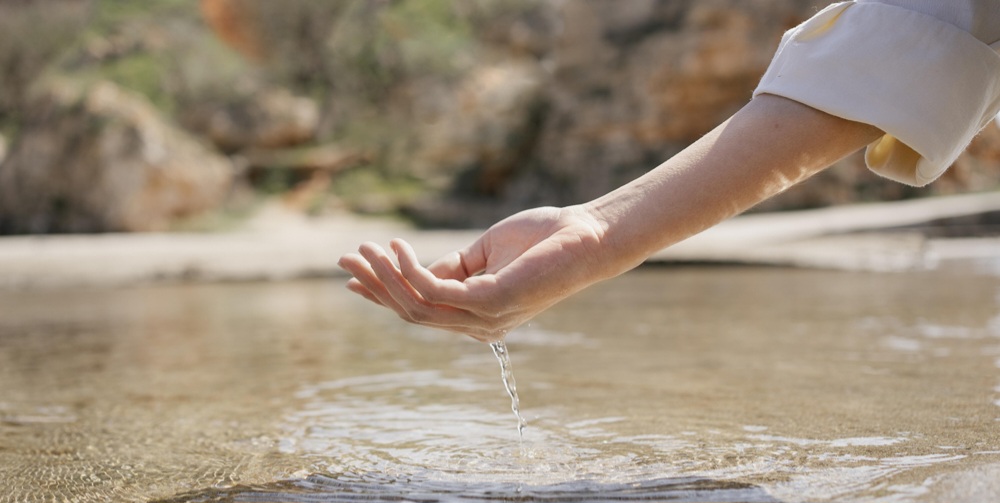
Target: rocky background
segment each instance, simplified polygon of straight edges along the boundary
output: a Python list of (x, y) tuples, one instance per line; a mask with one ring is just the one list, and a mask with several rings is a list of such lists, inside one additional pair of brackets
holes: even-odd
[[(829, 3), (811, 0), (0, 0), (0, 234), (216, 229), (251, 212), (261, 201), (277, 199), (294, 210), (316, 215), (346, 211), (401, 215), (427, 226), (483, 226), (529, 205), (578, 203), (610, 190), (659, 164), (729, 116), (748, 100), (782, 33)], [(921, 190), (877, 179), (856, 155), (754, 210), (773, 210), (995, 189), (1000, 172), (1000, 131), (991, 125), (942, 179)]]

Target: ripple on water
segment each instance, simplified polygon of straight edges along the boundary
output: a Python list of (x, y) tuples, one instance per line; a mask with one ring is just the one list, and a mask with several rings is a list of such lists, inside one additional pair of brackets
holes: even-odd
[(476, 405), (469, 395), (484, 391), (480, 381), (449, 376), (440, 371), (418, 371), (345, 379), (308, 387), (297, 394), (305, 401), (300, 410), (287, 416), (288, 434), (281, 444), (283, 451), (313, 460), (314, 473), (300, 480), (278, 482), (266, 485), (214, 488), (179, 496), (164, 502), (293, 501), (339, 502), (344, 501), (413, 501), (428, 502), (503, 501), (728, 501), (775, 502), (763, 489), (746, 483), (694, 475), (672, 476), (657, 461), (654, 445), (677, 440), (652, 437), (623, 438), (603, 428), (619, 422), (622, 418), (601, 418), (558, 425), (541, 419), (527, 431), (520, 443), (509, 411), (497, 400), (492, 410)]
[(519, 442), (513, 419), (499, 400), (493, 410), (476, 405), (466, 396), (481, 389), (474, 381), (444, 376), (439, 371), (406, 372), (325, 383), (302, 391), (299, 396), (308, 399), (302, 409), (287, 418), (289, 432), (281, 447), (285, 452), (308, 456), (324, 469), (333, 473), (364, 473), (376, 466), (381, 472), (398, 474), (431, 473), (467, 477), (471, 474), (493, 480), (545, 483), (555, 474), (569, 477), (602, 472), (609, 467), (604, 464), (617, 458), (579, 441), (581, 437), (601, 435), (601, 430), (593, 424), (581, 424), (573, 428), (553, 428), (544, 422), (526, 431), (523, 443)]
[(439, 481), (410, 476), (398, 477), (375, 473), (361, 474), (318, 474), (299, 481), (289, 481), (263, 486), (211, 490), (184, 495), (157, 503), (264, 501), (276, 503), (309, 502), (324, 503), (387, 502), (455, 503), (493, 501), (577, 503), (620, 501), (722, 502), (773, 503), (778, 501), (759, 488), (748, 484), (693, 477), (666, 478), (624, 483), (602, 483), (590, 481), (577, 481), (544, 485), (534, 485), (505, 482), (488, 482), (466, 483), (455, 481)]
[[(498, 382), (452, 375), (436, 369), (341, 379), (307, 387), (298, 393), (303, 406), (286, 417), (287, 431), (281, 450), (311, 460), (313, 474), (300, 480), (195, 493), (174, 501), (411, 501), (444, 502), (508, 500), (517, 501), (761, 501), (823, 499), (869, 488), (874, 482), (914, 467), (957, 461), (961, 454), (869, 458), (870, 449), (905, 445), (912, 440), (909, 436), (864, 436), (829, 439), (788, 436), (762, 425), (748, 425), (733, 431), (701, 430), (688, 435), (628, 435), (616, 430), (628, 419), (614, 415), (560, 423), (557, 412), (549, 411), (534, 419), (520, 443), (509, 411), (503, 406)], [(760, 473), (785, 474), (762, 488), (746, 482), (760, 480)]]
[[(301, 410), (288, 416), (289, 431), (282, 450), (313, 460), (313, 473), (303, 478), (264, 485), (215, 488), (176, 497), (163, 503), (252, 501), (293, 502), (402, 501), (434, 502), (519, 501), (696, 501), (769, 502), (813, 496), (820, 499), (863, 489), (878, 480), (913, 467), (955, 461), (963, 456), (950, 455), (903, 457), (878, 460), (850, 453), (857, 449), (891, 446), (908, 442), (908, 437), (856, 437), (828, 440), (770, 435), (763, 426), (750, 426), (723, 438), (708, 438), (703, 431), (692, 439), (658, 435), (627, 436), (612, 430), (624, 419), (615, 416), (562, 423), (537, 419), (519, 444), (509, 413), (498, 405), (493, 411), (474, 405), (467, 395), (481, 390), (474, 380), (449, 377), (438, 371), (420, 371), (341, 380), (313, 386), (298, 394), (306, 400)], [(787, 480), (764, 488), (746, 482), (762, 472), (787, 474)], [(826, 468), (813, 471), (811, 462)]]

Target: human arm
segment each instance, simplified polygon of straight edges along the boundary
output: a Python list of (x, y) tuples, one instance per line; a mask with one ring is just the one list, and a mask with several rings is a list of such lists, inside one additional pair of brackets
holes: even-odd
[(411, 247), (398, 239), (390, 243), (399, 265), (379, 246), (366, 242), (356, 254), (344, 255), (339, 264), (355, 277), (347, 284), (351, 290), (389, 308), (408, 321), (469, 335), (481, 341), (499, 340), (510, 330), (557, 302), (594, 283), (618, 275), (638, 265), (651, 254), (741, 212), (808, 177), (878, 138), (881, 131), (871, 126), (838, 118), (785, 98), (766, 94), (757, 96), (731, 118), (680, 153), (631, 183), (585, 204), (561, 208), (538, 208), (519, 213), (493, 226), (469, 247), (444, 257), (427, 268), (420, 266)]
[(687, 149), (631, 183), (589, 203), (570, 207), (527, 210), (496, 225), (469, 247), (421, 269), (406, 243), (393, 241), (399, 267), (377, 246), (368, 244), (340, 261), (355, 276), (348, 288), (396, 311), (403, 319), (492, 340), (561, 299), (593, 283), (628, 270), (653, 253), (736, 214), (823, 169), (837, 159), (867, 144), (866, 163), (878, 174), (909, 185), (926, 185), (947, 169), (973, 137), (1000, 112), (1000, 8), (995, 0), (912, 1), (902, 0), (868, 0), (832, 4), (785, 34), (751, 101), (733, 117)]

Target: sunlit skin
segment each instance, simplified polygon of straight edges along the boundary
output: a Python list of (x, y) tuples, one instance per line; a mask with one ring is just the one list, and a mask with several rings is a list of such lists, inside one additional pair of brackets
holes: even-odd
[(843, 157), (878, 139), (882, 133), (873, 126), (845, 120), (778, 96), (760, 94), (725, 122), (689, 147), (641, 177), (601, 197), (581, 205), (537, 208), (520, 212), (492, 226), (472, 244), (422, 267), (409, 243), (396, 239), (389, 244), (392, 255), (375, 243), (364, 243), (355, 254), (344, 255), (338, 264), (354, 276), (347, 284), (348, 289), (392, 310), (406, 321), (468, 335), (485, 343), (502, 339), (507, 333), (554, 304), (588, 286), (631, 270), (652, 254), (731, 217), (817, 173)]

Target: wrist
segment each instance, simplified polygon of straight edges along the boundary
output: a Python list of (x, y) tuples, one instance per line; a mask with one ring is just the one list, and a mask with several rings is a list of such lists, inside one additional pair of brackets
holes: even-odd
[(593, 254), (595, 263), (599, 265), (602, 272), (601, 279), (605, 279), (617, 276), (641, 264), (648, 254), (642, 254), (643, 244), (633, 239), (624, 238), (629, 234), (626, 228), (630, 223), (618, 209), (621, 205), (616, 203), (609, 195), (575, 206), (567, 208), (578, 214), (580, 219), (588, 223), (593, 228), (598, 241)]

